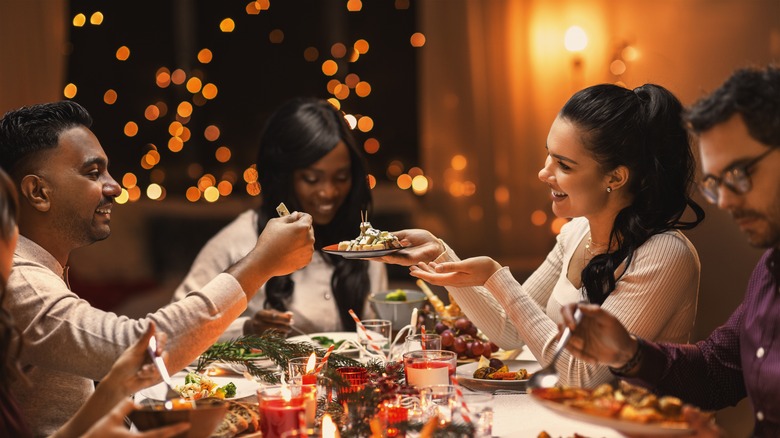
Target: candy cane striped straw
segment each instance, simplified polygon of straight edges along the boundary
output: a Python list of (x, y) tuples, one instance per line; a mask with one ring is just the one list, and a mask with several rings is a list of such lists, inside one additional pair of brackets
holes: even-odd
[(457, 377), (453, 375), (451, 379), (456, 392), (456, 395), (460, 401), (462, 407), (465, 412), (463, 414), (463, 418), (467, 423), (471, 423), (470, 414), (471, 413), (465, 401), (463, 394), (462, 389), (458, 382)]
[[(349, 308), (348, 312), (355, 322), (359, 330), (362, 330), (368, 340), (372, 341), (373, 339), (369, 334), (367, 330), (353, 310)], [(384, 358), (386, 359), (386, 357), (380, 346), (372, 342), (368, 342), (369, 346), (377, 352)]]
[(315, 374), (319, 374), (326, 364), (333, 350), (334, 350), (335, 344), (331, 344), (328, 348), (324, 356), (323, 355), (323, 359), (322, 363), (317, 367)]

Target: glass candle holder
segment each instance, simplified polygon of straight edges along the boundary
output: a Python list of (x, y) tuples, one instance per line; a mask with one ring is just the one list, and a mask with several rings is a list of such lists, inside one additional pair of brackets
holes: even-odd
[(429, 334), (418, 334), (406, 336), (404, 344), (403, 351), (405, 353), (413, 351), (426, 350), (441, 350), (441, 336), (438, 334)]
[(360, 367), (341, 367), (337, 369), (338, 374), (349, 384), (347, 386), (339, 387), (337, 391), (338, 401), (343, 404), (354, 402), (356, 394), (363, 390), (368, 378), (367, 373), (367, 369)]
[(376, 319), (370, 319), (361, 321), (366, 330), (357, 329), (357, 335), (359, 343), (368, 353), (368, 356), (361, 348), (360, 357), (362, 360), (381, 357), (383, 353), (386, 358), (389, 354), (392, 332), (392, 322), (388, 320)]
[(300, 385), (267, 385), (258, 389), (258, 405), (260, 416), (260, 430), (264, 438), (280, 438), (283, 433), (299, 429), (304, 415), (304, 399)]
[(455, 373), (457, 362), (457, 354), (453, 352), (444, 350), (419, 350), (405, 353), (403, 357), (404, 361), (404, 368), (407, 384), (418, 388), (432, 385), (451, 384), (451, 378)]

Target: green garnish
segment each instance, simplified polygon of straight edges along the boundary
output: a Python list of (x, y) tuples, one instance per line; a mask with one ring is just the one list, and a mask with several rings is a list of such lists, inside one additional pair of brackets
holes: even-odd
[(398, 289), (395, 291), (387, 294), (385, 298), (386, 301), (395, 301), (399, 302), (406, 301), (407, 297), (405, 291), (401, 289)]

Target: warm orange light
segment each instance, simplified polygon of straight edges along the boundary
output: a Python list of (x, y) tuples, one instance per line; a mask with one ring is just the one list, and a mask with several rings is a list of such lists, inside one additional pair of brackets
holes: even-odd
[(256, 196), (260, 195), (261, 191), (261, 187), (259, 183), (255, 182), (251, 183), (249, 183), (246, 188), (247, 193), (251, 196)]
[(355, 87), (355, 91), (358, 96), (360, 97), (364, 97), (368, 96), (371, 92), (371, 86), (368, 82), (362, 81), (358, 83), (357, 83)]
[(130, 121), (125, 124), (124, 129), (124, 134), (129, 137), (134, 137), (138, 132), (138, 126), (135, 122), (131, 121)]
[(247, 14), (250, 15), (258, 15), (260, 11), (260, 9), (257, 1), (252, 1), (247, 4), (245, 9)]
[(195, 187), (189, 187), (186, 191), (185, 195), (187, 200), (191, 202), (195, 202), (199, 200), (201, 196), (201, 192)]
[(186, 87), (189, 92), (193, 94), (194, 94), (200, 91), (202, 87), (202, 83), (200, 79), (196, 77), (191, 77), (187, 82)]
[(201, 91), (203, 96), (207, 99), (211, 100), (215, 98), (218, 94), (218, 90), (217, 86), (212, 83), (206, 83), (208, 84), (204, 85), (202, 91)]
[(132, 173), (127, 173), (123, 176), (122, 181), (122, 185), (126, 188), (131, 188), (137, 185), (137, 176)]
[(405, 190), (409, 189), (412, 185), (412, 177), (407, 174), (403, 174), (399, 175), (396, 181), (397, 186), (403, 190)]
[(254, 3), (257, 3), (258, 7), (261, 11), (266, 10), (268, 10), (270, 7), (270, 0), (258, 0)]
[(163, 71), (158, 71), (158, 72), (156, 76), (156, 84), (161, 88), (165, 88), (169, 86), (171, 82), (171, 76), (167, 69)]
[(336, 43), (331, 46), (331, 55), (335, 58), (337, 59), (342, 58), (346, 55), (347, 51), (346, 47), (344, 44), (340, 43)]
[(367, 177), (368, 184), (370, 189), (371, 189), (375, 188), (376, 184), (376, 179), (372, 174), (368, 174)]
[(463, 191), (464, 193), (462, 182), (458, 181), (451, 182), (448, 188), (449, 193), (454, 197), (459, 197), (463, 196)]
[(614, 60), (610, 65), (610, 72), (614, 75), (619, 76), (625, 73), (626, 69), (626, 67), (625, 63), (621, 60)]
[(227, 33), (233, 32), (235, 29), (235, 23), (233, 19), (231, 18), (225, 18), (220, 22), (219, 27), (222, 32)]
[(78, 27), (83, 27), (86, 23), (86, 16), (82, 13), (80, 13), (75, 15), (72, 21), (73, 26)]
[(424, 34), (420, 32), (415, 32), (410, 38), (410, 42), (413, 47), (422, 47), (426, 44), (426, 39)]
[(361, 10), (362, 8), (362, 1), (360, 0), (348, 0), (347, 5), (347, 7), (348, 11), (352, 12), (356, 12)]
[(338, 70), (338, 66), (336, 62), (332, 60), (327, 60), (323, 62), (322, 67), (322, 72), (327, 76), (332, 76), (336, 74)]
[(218, 127), (214, 125), (208, 125), (204, 131), (204, 136), (207, 140), (212, 141), (212, 142), (217, 140), (220, 136), (220, 131)]
[(571, 52), (581, 52), (586, 48), (588, 43), (588, 39), (587, 35), (582, 27), (578, 26), (570, 26), (566, 31), (564, 37), (564, 45), (566, 49)]
[(130, 54), (130, 49), (126, 46), (121, 46), (116, 52), (116, 58), (121, 61), (125, 61), (129, 58)]
[(374, 123), (372, 118), (367, 116), (362, 116), (358, 121), (358, 129), (362, 132), (368, 132), (372, 130), (374, 126)]
[(423, 170), (419, 167), (415, 166), (415, 167), (410, 168), (408, 172), (407, 173), (414, 178), (415, 177), (419, 175), (424, 175), (424, 174)]
[(340, 81), (336, 79), (333, 79), (329, 80), (326, 86), (327, 91), (332, 94), (335, 94), (337, 86), (342, 85)]
[(494, 194), (495, 201), (500, 205), (504, 205), (508, 203), (510, 199), (510, 194), (508, 188), (505, 186), (500, 186), (495, 189)]
[(356, 52), (360, 54), (364, 54), (368, 52), (369, 48), (369, 43), (364, 39), (360, 39), (355, 42), (353, 46)]
[(562, 227), (562, 226), (566, 224), (569, 220), (565, 218), (555, 218), (551, 223), (550, 228), (553, 234), (559, 234)]
[(465, 156), (459, 154), (452, 156), (451, 163), (450, 162), (451, 166), (454, 170), (460, 171), (464, 170), (467, 166), (468, 162)]
[(351, 88), (355, 88), (355, 86), (359, 83), (360, 79), (358, 75), (354, 73), (349, 73), (345, 78), (344, 83)]
[(192, 115), (193, 107), (191, 103), (186, 101), (182, 101), (177, 108), (177, 114), (178, 114), (183, 117), (189, 117)]
[(368, 138), (364, 143), (364, 149), (367, 154), (374, 154), (378, 152), (380, 148), (380, 144), (378, 140), (374, 138)]
[(127, 189), (128, 195), (128, 200), (131, 202), (135, 202), (139, 200), (142, 194), (141, 189), (137, 186), (134, 187), (129, 189)]
[(627, 45), (621, 52), (621, 57), (626, 61), (631, 62), (636, 60), (639, 58), (640, 54), (639, 50), (634, 47), (635, 46)]
[(118, 97), (117, 92), (112, 89), (108, 89), (104, 94), (103, 99), (105, 103), (109, 105), (113, 105), (117, 100)]
[(174, 152), (178, 152), (182, 150), (183, 148), (184, 143), (181, 138), (177, 137), (173, 137), (169, 140), (168, 145), (168, 147), (170, 151)]
[(425, 194), (428, 190), (429, 186), (429, 181), (425, 176), (421, 175), (413, 176), (412, 183), (412, 188), (413, 192), (417, 195), (421, 195)]
[(403, 173), (404, 169), (403, 163), (397, 160), (394, 160), (388, 165), (387, 170), (387, 174), (389, 178), (393, 179), (397, 177)]
[(316, 353), (312, 352), (307, 362), (305, 369), (305, 373), (308, 374), (312, 373), (315, 370), (317, 358)]
[(65, 86), (63, 90), (63, 94), (66, 98), (71, 99), (75, 97), (78, 91), (77, 87), (74, 83), (70, 83)]
[(159, 108), (155, 105), (149, 105), (145, 110), (144, 115), (147, 120), (152, 121), (156, 120), (160, 116), (160, 112)]
[(98, 11), (92, 14), (90, 18), (90, 23), (93, 25), (98, 25), (102, 24), (104, 17), (102, 13)]
[(339, 83), (338, 85), (334, 87), (334, 96), (338, 99), (342, 100), (346, 99), (349, 95), (350, 91), (349, 87), (345, 84), (343, 84)]
[(329, 414), (325, 413), (322, 418), (322, 438), (340, 438), (339, 430)]
[(179, 85), (180, 85), (185, 82), (187, 76), (185, 72), (181, 69), (175, 69), (171, 74), (171, 80), (174, 84)]
[(532, 224), (536, 226), (541, 226), (545, 224), (547, 220), (547, 215), (544, 211), (540, 210), (536, 210), (532, 212), (531, 217), (530, 219)]
[(471, 181), (464, 181), (463, 184), (463, 196), (469, 197), (470, 196), (474, 195), (476, 191), (476, 184)]
[(179, 137), (181, 138), (183, 142), (186, 142), (190, 140), (191, 136), (191, 132), (188, 127), (183, 127), (182, 133)]
[(341, 103), (338, 99), (334, 98), (329, 98), (326, 100), (338, 110), (342, 109), (341, 108)]
[(284, 38), (284, 32), (280, 29), (273, 29), (269, 34), (269, 41), (274, 44), (279, 44), (283, 42)]
[(215, 157), (219, 162), (224, 163), (230, 160), (231, 156), (231, 152), (229, 148), (225, 146), (220, 146), (215, 152)]
[(319, 51), (314, 47), (309, 47), (304, 50), (304, 59), (309, 62), (313, 62), (316, 61), (319, 55)]
[(211, 50), (207, 48), (203, 48), (205, 49), (202, 49), (198, 52), (197, 57), (198, 61), (204, 64), (207, 64), (211, 62), (213, 58), (213, 54)]
[(233, 188), (233, 185), (228, 181), (220, 181), (217, 186), (218, 191), (220, 195), (220, 196), (225, 197), (229, 196), (232, 192)]
[(243, 178), (245, 182), (249, 183), (253, 183), (257, 181), (258, 177), (258, 173), (254, 165), (251, 167), (246, 169), (243, 174)]
[(172, 122), (171, 122), (169, 126), (168, 131), (171, 136), (180, 136), (183, 132), (183, 126), (180, 122), (176, 121)]
[(123, 204), (127, 203), (129, 199), (129, 195), (127, 189), (123, 188), (122, 187), (120, 195), (113, 199), (118, 204)]
[(216, 186), (212, 186), (207, 188), (206, 188), (203, 193), (203, 197), (206, 201), (211, 203), (215, 202), (219, 199), (220, 195), (219, 191)]

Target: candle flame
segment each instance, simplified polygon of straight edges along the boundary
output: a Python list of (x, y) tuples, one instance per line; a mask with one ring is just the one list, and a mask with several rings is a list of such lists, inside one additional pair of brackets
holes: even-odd
[(316, 362), (317, 358), (315, 353), (313, 352), (310, 356), (307, 363), (305, 370), (306, 374), (310, 374), (311, 373), (315, 370)]
[(339, 438), (340, 436), (339, 432), (335, 424), (331, 418), (330, 414), (324, 414), (322, 420), (322, 424), (321, 428), (322, 432), (322, 438)]

